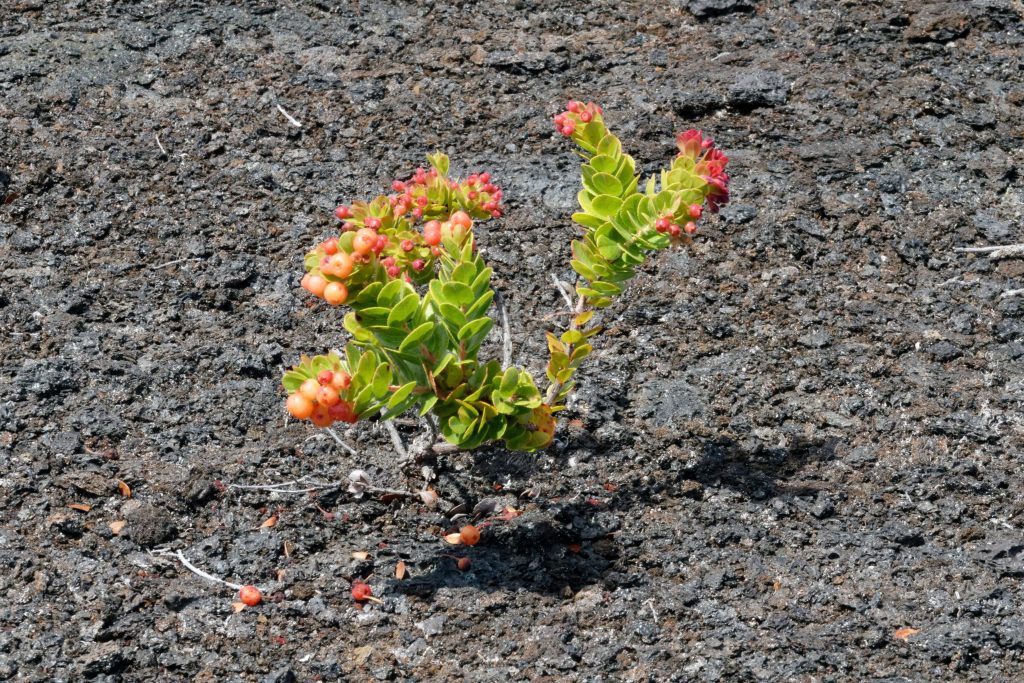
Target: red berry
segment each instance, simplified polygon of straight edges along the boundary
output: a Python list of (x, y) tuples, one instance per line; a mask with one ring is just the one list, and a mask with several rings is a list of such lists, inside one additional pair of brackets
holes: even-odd
[(334, 372), (330, 384), (340, 391), (348, 388), (351, 383), (351, 378), (349, 374), (342, 370)]
[(338, 404), (340, 400), (339, 391), (329, 384), (320, 388), (317, 395), (317, 400), (319, 404), (330, 407)]
[(670, 235), (673, 237), (678, 237), (680, 234), (680, 227), (674, 223), (670, 225), (668, 230)]
[(352, 598), (358, 602), (363, 602), (369, 599), (372, 595), (372, 590), (370, 586), (364, 582), (360, 581), (355, 581), (352, 585), (351, 592)]
[(468, 191), (467, 196), (470, 200), (474, 200), (477, 198), (478, 194), (476, 191)]
[(350, 222), (345, 222), (342, 226), (342, 231), (345, 232), (351, 231), (355, 229), (356, 229), (356, 227), (354, 223)]
[(335, 216), (340, 220), (345, 220), (351, 216), (351, 211), (349, 207), (344, 205), (340, 206), (335, 209)]
[(575, 132), (575, 125), (570, 124), (563, 127), (561, 131), (563, 135), (568, 136), (566, 137), (572, 136)]
[(469, 176), (465, 182), (469, 185), (476, 185), (478, 182), (478, 178), (479, 177), (474, 174)]
[(412, 251), (414, 248), (414, 244), (411, 240), (407, 239), (400, 242), (401, 249), (406, 252)]
[(317, 427), (328, 427), (333, 423), (333, 419), (329, 416), (329, 409), (325, 406), (318, 404), (310, 417), (310, 421)]
[(491, 212), (491, 216), (494, 218), (499, 218), (503, 215), (501, 211), (496, 209), (492, 211)]
[(366, 218), (364, 222), (366, 228), (374, 229), (378, 229), (381, 225), (381, 221), (379, 218), (370, 216)]
[(690, 217), (695, 220), (700, 218), (702, 214), (702, 206), (699, 204), (693, 204), (689, 206), (688, 213)]
[(379, 235), (376, 239), (375, 243), (372, 249), (374, 252), (379, 254), (388, 244), (388, 239), (383, 235)]
[(423, 214), (423, 209), (419, 207), (417, 207), (412, 210), (412, 215), (417, 219), (418, 219), (422, 218)]
[(338, 242), (337, 238), (331, 238), (326, 241), (323, 244), (324, 251), (329, 255), (334, 255), (338, 250)]
[(580, 112), (580, 119), (583, 123), (587, 123), (591, 121), (592, 117), (591, 113), (587, 111)]
[(485, 173), (480, 174), (479, 178), (480, 182), (484, 184), (488, 184), (490, 181), (490, 177), (489, 173), (485, 172)]
[(575, 101), (568, 101), (566, 108), (569, 112), (577, 112), (579, 109), (579, 103)]
[(323, 296), (324, 290), (328, 282), (321, 276), (313, 274), (307, 274), (303, 279), (302, 285), (305, 289), (318, 298)]
[(406, 187), (405, 183), (399, 180), (394, 180), (392, 184), (393, 190), (400, 192), (405, 191)]
[(428, 196), (423, 195), (416, 198), (415, 203), (420, 207), (426, 207), (429, 202)]
[(290, 395), (286, 401), (286, 408), (289, 413), (297, 419), (302, 420), (309, 418), (312, 414), (315, 407), (313, 402), (300, 393), (297, 392)]
[(440, 248), (436, 246), (432, 246), (434, 247), (431, 247), (431, 254), (436, 257), (440, 256), (441, 252)]
[(322, 386), (327, 385), (332, 383), (334, 373), (329, 370), (324, 370), (317, 375), (317, 379), (318, 383)]
[(410, 264), (413, 269), (417, 271), (421, 271), (424, 267), (425, 263), (423, 259), (415, 259)]
[(685, 232), (689, 235), (694, 235), (697, 231), (697, 227), (695, 223), (691, 221), (686, 223), (683, 228)]
[(395, 265), (395, 259), (389, 256), (381, 260), (381, 265), (388, 267)]
[(353, 410), (351, 404), (343, 400), (328, 409), (328, 414), (332, 419), (342, 421), (348, 423), (354, 423), (359, 419)]
[(400, 268), (396, 266), (389, 266), (386, 271), (389, 277), (395, 278), (401, 273)]
[(467, 571), (471, 565), (471, 561), (469, 557), (462, 557), (457, 560), (457, 566), (460, 571)]
[(668, 218), (664, 217), (659, 217), (655, 223), (655, 227), (658, 232), (663, 232), (667, 231), (669, 226), (671, 222)]
[(467, 229), (472, 226), (472, 218), (464, 211), (460, 210), (453, 213), (449, 219), (453, 226), (459, 225)]
[(262, 600), (262, 595), (260, 590), (256, 587), (252, 585), (247, 585), (240, 588), (239, 595), (241, 602), (248, 606), (257, 606)]

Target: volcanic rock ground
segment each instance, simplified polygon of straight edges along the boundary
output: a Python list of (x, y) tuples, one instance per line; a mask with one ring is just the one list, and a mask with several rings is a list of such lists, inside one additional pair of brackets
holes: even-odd
[[(512, 681), (1014, 681), (1024, 677), (1024, 419), (1024, 295), (1024, 261), (959, 253), (957, 247), (1023, 242), (1024, 5), (1015, 0), (912, 2), (739, 0), (408, 2), (132, 2), (0, 0), (0, 681)], [(646, 173), (672, 156), (674, 132), (701, 127), (730, 155), (733, 200), (688, 249), (653, 256), (614, 308), (552, 450), (535, 456), (488, 449), (438, 459), (434, 486), (448, 505), (517, 508), (523, 515), (486, 524), (481, 544), (468, 550), (443, 544), (451, 515), (407, 500), (358, 500), (341, 487), (310, 496), (230, 488), (312, 477), (334, 481), (361, 466), (378, 486), (412, 487), (384, 430), (363, 423), (339, 435), (359, 451), (353, 456), (308, 425), (284, 420), (279, 373), (299, 357), (342, 344), (341, 310), (312, 304), (298, 286), (303, 252), (336, 228), (334, 205), (374, 194), (442, 148), (460, 173), (489, 169), (506, 193), (508, 215), (477, 230), (513, 323), (514, 360), (540, 373), (560, 302), (549, 275), (565, 277), (579, 162), (549, 122), (568, 97), (596, 101)], [(234, 613), (234, 592), (202, 579), (160, 549), (173, 549), (218, 578), (267, 587), (265, 604)], [(353, 579), (367, 579), (382, 603), (356, 609), (348, 591)], [(399, 426), (407, 442), (420, 431), (412, 422)], [(473, 565), (460, 573), (452, 557), (466, 555)]]

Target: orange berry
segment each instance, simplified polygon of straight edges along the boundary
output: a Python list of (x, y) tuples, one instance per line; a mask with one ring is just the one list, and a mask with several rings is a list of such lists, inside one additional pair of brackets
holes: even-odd
[(314, 403), (299, 392), (290, 394), (286, 402), (286, 407), (289, 413), (297, 419), (302, 420), (309, 418), (313, 412), (314, 408)]
[(303, 279), (303, 285), (310, 293), (319, 298), (323, 297), (327, 282), (322, 276), (309, 273)]
[(479, 530), (474, 525), (465, 525), (460, 530), (459, 534), (462, 544), (470, 546), (476, 545), (479, 541), (481, 535)]
[(297, 392), (311, 402), (316, 401), (320, 386), (319, 382), (315, 378), (311, 378), (304, 381)]
[(464, 211), (460, 210), (453, 213), (449, 219), (453, 226), (458, 225), (468, 229), (472, 226), (472, 218)]
[(469, 557), (460, 557), (457, 561), (457, 566), (460, 571), (467, 571), (471, 565), (471, 561)]
[(257, 606), (262, 600), (262, 595), (260, 590), (256, 587), (252, 585), (247, 585), (240, 588), (239, 595), (241, 602), (248, 606)]
[(325, 287), (323, 297), (330, 305), (338, 305), (344, 302), (348, 296), (348, 291), (344, 284), (337, 282), (331, 282)]
[(335, 405), (341, 400), (338, 392), (333, 386), (327, 385), (329, 386), (321, 386), (317, 395), (317, 403), (330, 407)]
[(441, 243), (441, 226), (440, 222), (436, 220), (432, 220), (425, 224), (423, 230), (424, 240), (428, 245), (435, 246)]
[(374, 230), (367, 228), (362, 228), (357, 232), (353, 242), (353, 248), (356, 253), (364, 256), (370, 253), (376, 245), (378, 236)]
[(341, 251), (331, 257), (327, 265), (322, 266), (322, 270), (326, 273), (341, 278), (347, 278), (352, 272), (354, 264), (351, 256), (345, 252)]
[(323, 247), (326, 254), (333, 255), (337, 253), (338, 249), (338, 238), (330, 238), (323, 243)]

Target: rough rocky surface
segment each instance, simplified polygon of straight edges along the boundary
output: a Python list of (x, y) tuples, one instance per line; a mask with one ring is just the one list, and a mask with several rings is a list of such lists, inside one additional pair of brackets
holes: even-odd
[[(1024, 30), (1018, 1), (982, 0), (937, 3), (759, 1), (421, 3), (250, 1), (236, 4), (0, 1), (0, 681), (580, 680), (1015, 681), (1024, 667), (1024, 420), (1024, 298), (1000, 295), (1024, 287), (1024, 261), (955, 254), (958, 246), (1022, 241), (1021, 138), (1024, 134)], [(334, 480), (362, 466), (379, 486), (406, 487), (386, 434), (366, 424), (340, 434), (360, 455), (283, 417), (278, 373), (299, 356), (338, 345), (341, 311), (311, 305), (298, 286), (301, 253), (335, 226), (330, 209), (411, 172), (434, 147), (449, 151), (460, 171), (489, 169), (508, 192), (508, 216), (479, 230), (515, 324), (516, 360), (539, 369), (548, 314), (561, 305), (548, 273), (566, 276), (577, 161), (549, 121), (569, 96), (599, 101), (628, 148), (649, 172), (671, 157), (673, 132), (701, 126), (730, 154), (734, 200), (688, 250), (654, 257), (616, 308), (550, 453), (527, 457), (488, 449), (439, 460), (436, 489), (449, 504), (515, 506), (523, 515), (487, 524), (479, 547), (456, 550), (439, 540), (451, 517), (418, 504), (356, 500), (342, 488), (310, 496), (224, 488), (314, 476)], [(189, 572), (159, 549), (175, 549), (214, 576), (267, 588), (265, 604), (234, 613), (235, 594)], [(383, 603), (356, 609), (348, 593), (352, 579), (367, 579)], [(473, 560), (463, 574), (451, 555)]]

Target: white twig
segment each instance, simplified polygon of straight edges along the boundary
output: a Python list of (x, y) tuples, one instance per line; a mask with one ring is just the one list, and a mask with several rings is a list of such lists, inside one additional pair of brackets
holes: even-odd
[(292, 116), (279, 104), (275, 105), (279, 111), (290, 123), (296, 127), (301, 128), (302, 124), (296, 119)]
[(342, 441), (335, 431), (329, 428), (324, 428), (324, 431), (328, 433), (338, 444), (348, 451), (353, 455), (357, 455), (357, 451), (353, 447)]
[[(402, 460), (408, 459), (408, 453), (401, 438), (395, 426), (388, 420), (384, 420), (383, 423), (389, 434), (395, 449), (398, 453)], [(387, 410), (382, 410), (381, 415), (385, 414)]]
[(169, 156), (166, 150), (162, 144), (160, 140), (158, 133), (154, 133), (156, 142), (158, 146), (161, 151), (165, 156)]
[(163, 268), (185, 262), (195, 260), (199, 260), (199, 257), (193, 257), (189, 258), (183, 258), (167, 262), (153, 267), (155, 269)]
[(563, 287), (563, 283), (553, 274), (551, 274), (551, 278), (559, 292), (562, 296), (570, 310), (574, 310), (574, 305), (571, 297), (567, 291)]
[(659, 616), (654, 606), (654, 600), (650, 599), (644, 603), (649, 607), (654, 619), (655, 624), (659, 626)]
[(986, 254), (991, 258), (996, 259), (1019, 256), (1024, 256), (1024, 243), (1016, 243), (1018, 244), (1001, 245), (978, 247), (969, 247), (955, 248), (954, 251), (962, 253), (981, 253)]
[(1016, 289), (1014, 290), (1009, 290), (1003, 293), (1000, 297), (1005, 298), (1015, 296), (1019, 296), (1024, 295), (1024, 289)]
[(499, 291), (494, 290), (495, 296), (495, 303), (498, 309), (502, 325), (503, 345), (503, 359), (502, 368), (506, 369), (511, 365), (512, 349), (511, 332), (506, 309), (504, 305), (503, 297)]
[(166, 549), (150, 551), (154, 556), (163, 556), (170, 555), (178, 559), (183, 566), (195, 574), (207, 580), (224, 585), (235, 590), (241, 590), (243, 586), (235, 583), (224, 580), (209, 574), (194, 565), (186, 559), (181, 551), (172, 552)]

